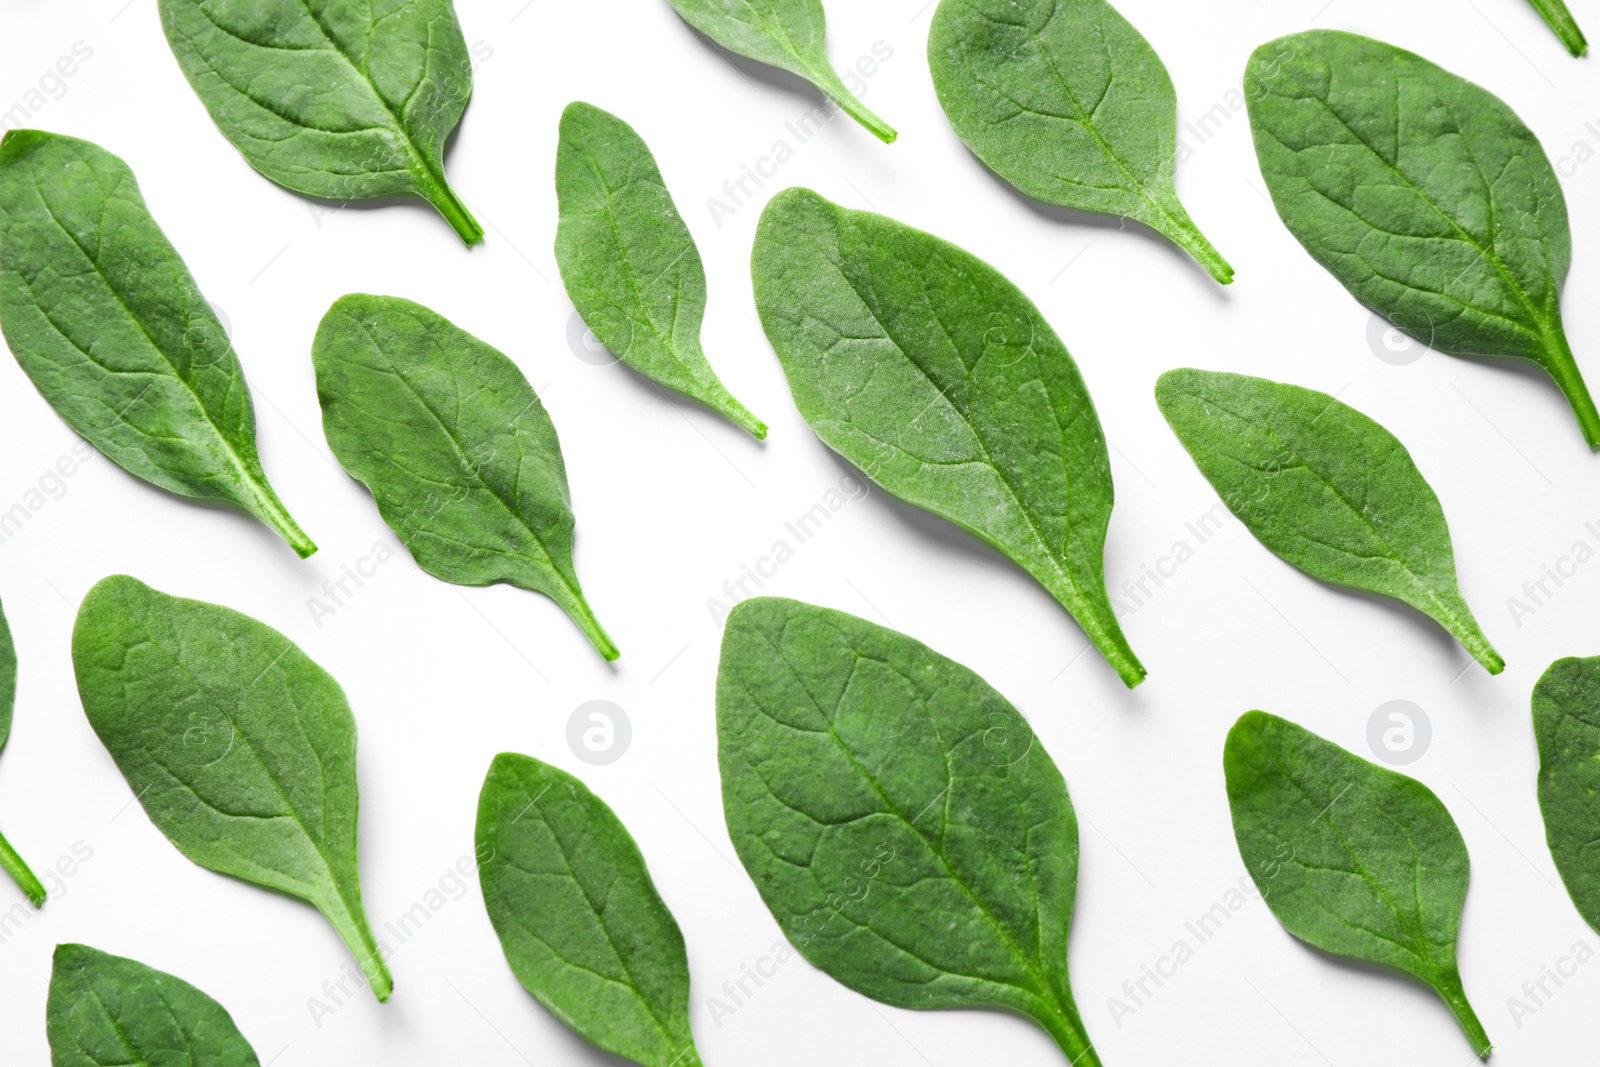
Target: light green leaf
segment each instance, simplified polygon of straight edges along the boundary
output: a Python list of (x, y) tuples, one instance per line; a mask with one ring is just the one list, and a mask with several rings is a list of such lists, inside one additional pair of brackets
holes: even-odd
[(1600, 657), (1560, 659), (1553, 663), (1539, 680), (1532, 693), (1532, 719), (1539, 752), (1538, 796), (1550, 852), (1574, 905), (1590, 926), (1600, 932), (1600, 856), (1595, 847), (1600, 838), (1600, 812), (1595, 803), (1600, 791)]
[[(0, 749), (4, 748), (10, 730), (16, 694), (17, 672), (17, 657), (8, 622), (4, 613), (0, 609)], [(35, 907), (42, 907), (47, 897), (45, 889), (25, 862), (4, 837), (0, 835), (0, 869), (15, 881)]]

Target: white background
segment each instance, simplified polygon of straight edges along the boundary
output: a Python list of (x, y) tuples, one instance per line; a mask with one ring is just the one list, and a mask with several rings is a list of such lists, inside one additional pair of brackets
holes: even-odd
[[(1177, 170), (1182, 200), (1239, 273), (1226, 290), (1149, 231), (1034, 205), (988, 175), (942, 119), (927, 73), (925, 0), (831, 0), (830, 54), (844, 68), (882, 42), (894, 54), (866, 83), (866, 101), (902, 133), (888, 148), (841, 116), (803, 146), (784, 128), (818, 101), (799, 81), (724, 59), (659, 0), (460, 0), (459, 17), (482, 62), (447, 172), (489, 233), (472, 252), (423, 204), (332, 209), (283, 191), (252, 171), (213, 126), (167, 50), (151, 0), (0, 1), (0, 109), (41, 101), (29, 124), (94, 140), (129, 162), (158, 221), (227, 319), (255, 396), (265, 470), (321, 551), (306, 563), (243, 514), (181, 502), (94, 457), (0, 549), (0, 588), (22, 660), (16, 723), (0, 767), (0, 827), (41, 873), (78, 844), (93, 851), (46, 908), (0, 946), (0, 1061), (45, 1064), (44, 1004), (53, 945), (76, 940), (179, 974), (227, 1005), (265, 1065), (610, 1063), (566, 1031), (513, 981), (473, 885), (447, 875), (471, 851), (476, 792), (496, 751), (524, 751), (579, 773), (628, 823), (688, 940), (696, 1036), (708, 1065), (1062, 1063), (1042, 1031), (994, 1012), (904, 1012), (867, 1001), (795, 958), (729, 1016), (707, 1004), (781, 938), (725, 836), (715, 758), (713, 683), (720, 633), (706, 605), (849, 472), (799, 420), (753, 311), (747, 261), (761, 202), (784, 186), (803, 183), (850, 207), (871, 207), (959, 243), (999, 267), (1039, 304), (1082, 366), (1107, 431), (1118, 492), (1105, 563), (1112, 590), (1157, 563), (1217, 499), (1159, 417), (1151, 389), (1159, 372), (1181, 364), (1259, 374), (1336, 393), (1405, 441), (1449, 515), (1464, 594), (1510, 666), (1491, 679), (1432, 623), (1408, 609), (1321, 586), (1268, 554), (1233, 520), (1124, 622), (1150, 679), (1130, 694), (1047, 593), (996, 552), (877, 491), (844, 507), (763, 589), (884, 620), (972, 667), (1023, 708), (1067, 778), (1083, 827), (1071, 977), (1084, 1018), (1106, 1064), (1466, 1065), (1472, 1053), (1443, 1005), (1422, 985), (1323, 957), (1290, 938), (1256, 899), (1202, 946), (1184, 929), (1241, 879), (1219, 764), (1224, 732), (1244, 709), (1268, 708), (1367, 756), (1366, 721), (1385, 700), (1414, 700), (1433, 721), (1432, 748), (1410, 768), (1455, 815), (1475, 864), (1459, 945), (1464, 985), (1507, 1066), (1573, 1062), (1594, 1050), (1600, 964), (1591, 961), (1533, 1013), (1514, 1020), (1507, 1001), (1578, 944), (1600, 946), (1565, 895), (1542, 838), (1527, 695), (1554, 657), (1597, 653), (1595, 562), (1519, 621), (1506, 604), (1600, 522), (1595, 463), (1555, 386), (1536, 373), (1431, 354), (1402, 367), (1379, 360), (1367, 339), (1371, 317), (1295, 243), (1266, 201), (1237, 92), (1247, 55), (1266, 39), (1316, 26), (1364, 32), (1415, 50), (1504, 97), (1560, 160), (1580, 141), (1600, 152), (1600, 70), (1568, 56), (1524, 0), (1120, 0), (1171, 69), (1185, 123), (1220, 103), (1227, 120)], [(284, 631), (344, 684), (361, 725), (361, 884), (374, 927), (396, 919), (445, 880), (444, 904), (394, 959), (395, 997), (382, 1008), (363, 990), (317, 1021), (308, 1002), (347, 967), (346, 950), (314, 910), (191, 865), (151, 825), (81, 714), (68, 644), (76, 604), (94, 581), (114, 572), (244, 611)], [(608, 668), (550, 601), (510, 588), (460, 590), (421, 573), (402, 550), (319, 627), (307, 600), (380, 541), (399, 549), (367, 493), (334, 465), (322, 436), (308, 345), (329, 302), (349, 290), (421, 300), (512, 356), (540, 391), (562, 437), (577, 515), (577, 573), (624, 656)], [(705, 349), (728, 387), (773, 427), (764, 446), (694, 404), (664, 398), (628, 370), (577, 359), (552, 249), (557, 218), (552, 175), (559, 111), (577, 97), (619, 113), (650, 143), (706, 260), (711, 295)], [(76, 441), (11, 360), (0, 360), (0, 511), (19, 501)], [(1600, 387), (1600, 165), (1562, 164), (1576, 246), (1565, 311), (1578, 361)], [(632, 720), (632, 747), (610, 766), (587, 767), (567, 747), (568, 716), (592, 698), (616, 701)], [(795, 158), (719, 228), (705, 203), (782, 138)], [(1115, 1021), (1107, 1001), (1183, 938), (1196, 952), (1153, 997)], [(52, 98), (27, 94), (79, 40), (94, 53)], [(1578, 20), (1600, 36), (1600, 2), (1574, 0)]]

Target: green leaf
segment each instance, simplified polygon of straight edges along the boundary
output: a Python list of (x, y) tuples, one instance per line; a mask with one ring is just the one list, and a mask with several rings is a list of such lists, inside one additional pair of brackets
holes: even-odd
[(1587, 50), (1586, 40), (1580, 28), (1563, 0), (1529, 0), (1532, 5), (1551, 28), (1574, 57), (1580, 57), (1586, 54)]
[(100, 1067), (107, 1064), (147, 1067), (255, 1067), (260, 1062), (226, 1010), (211, 997), (181, 979), (127, 958), (114, 956), (80, 944), (60, 944), (55, 951), (45, 1017), (53, 1067)]
[[(9, 625), (4, 612), (0, 608), (0, 749), (4, 748), (10, 730), (15, 701), (17, 677), (17, 657)], [(4, 837), (0, 834), (0, 867), (22, 890), (35, 907), (42, 907), (47, 897), (45, 889), (25, 862)]]
[(492, 923), (516, 979), (567, 1026), (599, 1047), (647, 1067), (700, 1067), (688, 1017), (690, 977), (682, 932), (656, 890), (637, 845), (611, 809), (575, 777), (530, 757), (506, 752), (494, 758), (480, 794), (476, 833), (481, 888)]
[(1045, 1028), (1076, 1067), (1099, 1067), (1068, 982), (1068, 941), (1077, 879), (1078, 846), (1075, 816), (1063, 778), (1017, 709), (973, 672), (906, 636), (839, 612), (778, 598), (753, 598), (738, 605), (728, 617), (717, 682), (718, 740), (724, 807), (731, 840), (768, 908), (793, 943), (812, 964), (864, 995), (899, 1007), (917, 1009), (992, 1007), (1021, 1013)]
[(1539, 754), (1538, 795), (1549, 848), (1571, 899), (1586, 922), (1600, 932), (1600, 857), (1595, 846), (1600, 837), (1600, 813), (1594, 801), (1600, 790), (1600, 657), (1559, 659), (1549, 667), (1532, 692), (1532, 716)]
[(880, 215), (843, 209), (806, 189), (790, 189), (772, 198), (758, 226), (752, 261), (756, 305), (802, 416), (823, 441), (895, 496), (956, 523), (999, 549), (1033, 575), (1069, 612), (1130, 689), (1146, 674), (1122, 633), (1105, 590), (1102, 553), (1114, 497), (1106, 443), (1088, 391), (1071, 356), (1034, 304), (994, 268), (954, 245)]
[(1456, 939), (1469, 879), (1469, 857), (1457, 826), (1435, 794), (1418, 781), (1362, 759), (1287, 720), (1259, 711), (1244, 714), (1227, 735), (1224, 768), (1234, 830), (1241, 856), (1269, 908), (1291, 935), (1329, 953), (1397, 968), (1422, 980), (1441, 995), (1480, 1057), (1489, 1055), (1490, 1043), (1464, 994), (1456, 960)]
[(1218, 283), (1230, 284), (1234, 270), (1202, 234), (1177, 198), (1174, 182), (1177, 116), (1175, 90), (1164, 64), (1145, 38), (1105, 0), (944, 0), (934, 14), (928, 42), (928, 57), (936, 93), (957, 136), (990, 168), (1030, 197), (1069, 208), (1132, 218), (1160, 232), (1191, 255)]
[(701, 401), (761, 439), (768, 429), (727, 391), (711, 368), (701, 348), (701, 326), (706, 303), (706, 280), (700, 255), (646, 144), (628, 124), (611, 114), (584, 102), (573, 102), (562, 115), (556, 174), (561, 219), (554, 248), (568, 295), (589, 328), (613, 354), (646, 377)]
[(324, 199), (348, 201), (407, 195), (423, 198), (439, 211), (469, 247), (484, 233), (444, 177), (444, 149), (464, 110), (472, 88), (472, 63), (450, 0), (380, 0), (356, 4), (301, 0), (262, 4), (257, 0), (158, 0), (163, 29), (182, 70), (219, 129), (259, 173), (292, 191)]
[(256, 449), (253, 409), (244, 376), (229, 339), (180, 257), (151, 217), (132, 174), (121, 159), (87, 141), (31, 130), (12, 130), (0, 142), (0, 326), (11, 351), (45, 399), (71, 427), (121, 467), (145, 481), (181, 496), (234, 503), (279, 533), (303, 559), (317, 550), (268, 485)]
[(1566, 396), (1591, 447), (1600, 449), (1600, 418), (1575, 362), (1563, 329), (1559, 301), (1570, 258), (1568, 216), (1559, 181), (1536, 137), (1501, 99), (1418, 56), (1374, 39), (1317, 29), (1267, 43), (1254, 52), (1243, 79), (1258, 160), (1279, 215), (1306, 250), (1367, 307), (1423, 343), (1448, 354), (1509, 357), (1533, 361), (1551, 374)]
[(568, 614), (607, 661), (619, 654), (585, 602), (572, 562), (574, 522), (564, 464), (556, 431), (532, 386), (509, 358), (425, 307), (401, 298), (348, 294), (333, 304), (319, 326), (312, 348), (326, 439), (345, 471), (371, 489), (382, 515), (425, 571), (445, 581), (472, 587), (505, 582), (549, 596)]
[(356, 726), (344, 693), (338, 683), (282, 634), (248, 616), (218, 605), (169, 596), (125, 575), (107, 577), (90, 589), (79, 610), (72, 637), (72, 655), (80, 698), (90, 723), (153, 822), (183, 854), (200, 866), (305, 900), (324, 914), (356, 958), (380, 1002), (387, 999), (393, 984), (362, 907), (357, 867)]
[(1459, 592), (1449, 532), (1441, 505), (1404, 446), (1381, 425), (1325, 393), (1244, 375), (1182, 369), (1166, 372), (1157, 382), (1156, 399), (1166, 420), (1231, 512), (1274, 554), (1319, 580), (1397, 598), (1438, 621), (1493, 675), (1505, 668)]
[(742, 56), (794, 73), (812, 84), (841, 109), (885, 143), (894, 143), (897, 133), (855, 98), (833, 69), (826, 54), (824, 11), (820, 0), (668, 0), (685, 21), (719, 45)]

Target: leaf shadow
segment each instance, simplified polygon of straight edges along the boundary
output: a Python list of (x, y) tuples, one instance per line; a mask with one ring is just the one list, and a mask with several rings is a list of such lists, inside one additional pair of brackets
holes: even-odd
[(1316, 958), (1322, 963), (1369, 981), (1380, 981), (1387, 985), (1391, 997), (1409, 999), (1418, 1010), (1437, 1011), (1439, 1018), (1459, 1030), (1450, 1009), (1438, 992), (1421, 979), (1399, 969), (1383, 964), (1343, 956), (1310, 944), (1291, 934), (1287, 937), (1299, 950)]
[(771, 438), (758, 439), (727, 417), (698, 399), (656, 382), (641, 372), (617, 359), (615, 363), (597, 368), (603, 371), (612, 371), (618, 380), (627, 384), (617, 386), (641, 397), (646, 404), (668, 403), (700, 434), (720, 452), (721, 446), (715, 443), (697, 419), (707, 419), (761, 450), (765, 450)]
[(830, 103), (824, 95), (804, 78), (787, 70), (745, 57), (725, 48), (679, 17), (682, 31), (690, 36), (701, 49), (730, 66), (750, 88), (761, 86), (810, 103), (815, 107), (821, 108)]

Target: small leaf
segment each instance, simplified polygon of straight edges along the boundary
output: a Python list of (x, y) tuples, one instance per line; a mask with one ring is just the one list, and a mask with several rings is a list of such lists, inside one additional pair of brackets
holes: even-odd
[(1245, 865), (1273, 914), (1296, 937), (1329, 953), (1397, 968), (1424, 981), (1443, 998), (1480, 1057), (1490, 1054), (1490, 1042), (1464, 994), (1456, 960), (1456, 939), (1469, 879), (1469, 857), (1458, 828), (1435, 794), (1418, 781), (1362, 759), (1287, 720), (1259, 711), (1242, 715), (1228, 735), (1224, 750), (1224, 769), (1235, 835)]
[(583, 102), (574, 102), (562, 115), (556, 177), (561, 214), (555, 249), (566, 291), (586, 324), (614, 355), (647, 378), (697, 399), (761, 439), (766, 437), (767, 427), (732, 396), (716, 376), (702, 351), (700, 333), (706, 302), (706, 280), (700, 255), (645, 142), (618, 117)]
[(609, 807), (576, 778), (530, 757), (504, 752), (494, 759), (480, 794), (476, 835), (481, 885), (489, 916), (517, 980), (567, 1026), (599, 1047), (648, 1067), (700, 1067), (689, 1024), (689, 970), (681, 930), (656, 890), (636, 843)]
[(1549, 849), (1574, 904), (1588, 925), (1600, 932), (1600, 859), (1594, 844), (1600, 837), (1600, 814), (1594, 804), (1600, 789), (1600, 657), (1558, 659), (1545, 671), (1532, 692), (1532, 717), (1540, 758), (1538, 794)]
[(564, 463), (556, 431), (532, 386), (508, 357), (427, 308), (402, 298), (349, 294), (334, 303), (319, 325), (312, 349), (326, 438), (345, 471), (371, 489), (381, 514), (424, 570), (445, 581), (472, 587), (506, 582), (553, 598), (608, 661), (619, 655), (585, 601), (572, 563), (574, 522)]
[[(15, 701), (17, 678), (17, 657), (8, 622), (2, 608), (0, 611), (0, 749), (4, 748), (10, 730)], [(4, 837), (0, 835), (0, 867), (22, 890), (35, 907), (42, 907), (47, 898), (46, 890), (25, 862)]]
[(229, 608), (163, 594), (126, 575), (104, 578), (85, 596), (72, 634), (72, 653), (79, 694), (87, 717), (152, 821), (185, 856), (201, 866), (307, 901), (323, 913), (355, 956), (380, 1002), (387, 999), (393, 984), (362, 907), (357, 867), (356, 727), (340, 685), (280, 632)]
[(148, 212), (133, 175), (121, 159), (87, 141), (31, 130), (12, 130), (0, 142), (0, 324), (12, 352), (44, 398), (71, 427), (121, 467), (147, 482), (184, 497), (225, 501), (241, 507), (280, 534), (303, 559), (317, 550), (268, 485), (256, 449), (253, 409), (243, 373), (227, 335), (184, 264)]
[(226, 1010), (211, 997), (181, 979), (126, 958), (110, 955), (81, 944), (60, 944), (55, 950), (46, 1015), (52, 1067), (100, 1067), (107, 1064), (153, 1067), (258, 1067), (258, 1058)]
[(1574, 57), (1581, 57), (1587, 53), (1587, 43), (1583, 33), (1563, 0), (1529, 0), (1532, 5), (1551, 28)]
[(1166, 372), (1158, 381), (1155, 397), (1169, 425), (1228, 507), (1267, 549), (1311, 576), (1330, 583), (1394, 597), (1437, 620), (1493, 675), (1505, 667), (1459, 593), (1449, 532), (1440, 503), (1403, 445), (1379, 424), (1325, 393), (1248, 376), (1183, 369)]
[(1029, 1016), (1047, 1031), (1076, 1067), (1100, 1065), (1072, 997), (1066, 964), (1079, 857), (1075, 815), (1062, 776), (1015, 707), (973, 672), (906, 636), (849, 615), (789, 600), (761, 597), (739, 603), (728, 616), (717, 681), (718, 750), (725, 813), (732, 842), (768, 908), (791, 941), (811, 963), (863, 995), (906, 1009), (996, 1007)]

